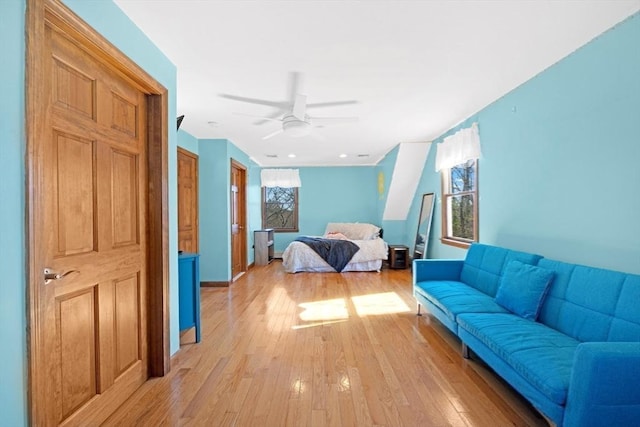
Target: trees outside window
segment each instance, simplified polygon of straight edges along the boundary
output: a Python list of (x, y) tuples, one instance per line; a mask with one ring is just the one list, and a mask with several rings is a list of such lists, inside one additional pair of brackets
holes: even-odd
[(299, 230), (298, 225), (298, 188), (270, 187), (263, 187), (262, 202), (262, 224), (264, 229), (271, 228), (275, 231), (288, 232), (296, 232)]
[(471, 242), (478, 241), (478, 160), (470, 160), (464, 163), (442, 171), (442, 243), (463, 247), (468, 247)]

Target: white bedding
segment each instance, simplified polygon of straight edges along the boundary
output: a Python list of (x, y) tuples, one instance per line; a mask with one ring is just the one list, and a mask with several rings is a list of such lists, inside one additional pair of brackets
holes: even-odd
[[(317, 272), (334, 272), (336, 271), (312, 249), (304, 243), (296, 241), (292, 241), (283, 253), (283, 266), (287, 272), (292, 273), (304, 271)], [(379, 271), (382, 264), (382, 260), (387, 260), (388, 247), (385, 241), (379, 238), (368, 240), (350, 240), (360, 248), (355, 254), (343, 271)]]

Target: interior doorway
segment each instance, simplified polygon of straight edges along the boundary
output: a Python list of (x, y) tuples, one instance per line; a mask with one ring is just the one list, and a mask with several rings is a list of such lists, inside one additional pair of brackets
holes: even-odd
[(31, 425), (99, 425), (150, 376), (164, 375), (169, 369), (168, 278), (167, 128), (167, 90), (57, 0), (28, 0), (27, 7), (26, 119), (27, 123), (28, 314), (29, 413)]
[(188, 253), (198, 253), (199, 249), (198, 178), (198, 156), (191, 152), (178, 146), (177, 158), (178, 190), (178, 249)]
[(247, 261), (246, 202), (246, 193), (247, 171), (246, 167), (240, 163), (232, 159), (231, 164), (230, 189), (230, 207), (231, 229), (231, 259), (232, 281), (236, 280), (239, 276), (246, 272), (247, 266)]

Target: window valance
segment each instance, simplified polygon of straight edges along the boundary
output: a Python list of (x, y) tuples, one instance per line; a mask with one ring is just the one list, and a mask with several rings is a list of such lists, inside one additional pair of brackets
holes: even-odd
[(261, 169), (261, 187), (277, 187), (288, 188), (301, 187), (301, 182), (298, 169)]
[(459, 130), (454, 134), (445, 138), (443, 142), (437, 145), (437, 149), (435, 170), (439, 171), (443, 169), (447, 169), (474, 159), (478, 159), (481, 155), (481, 151), (478, 127), (477, 123), (473, 123), (471, 127)]

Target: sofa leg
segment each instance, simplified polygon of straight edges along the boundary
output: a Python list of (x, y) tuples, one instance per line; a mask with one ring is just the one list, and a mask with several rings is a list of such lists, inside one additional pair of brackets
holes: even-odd
[(419, 302), (417, 305), (417, 316), (422, 316), (421, 309), (421, 305)]
[(465, 359), (470, 359), (470, 355), (468, 346), (463, 342), (462, 345), (462, 357)]

